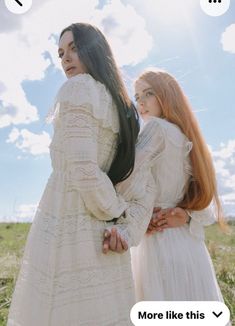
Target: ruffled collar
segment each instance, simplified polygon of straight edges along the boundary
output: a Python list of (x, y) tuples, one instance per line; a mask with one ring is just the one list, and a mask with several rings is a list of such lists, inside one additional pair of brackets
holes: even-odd
[[(46, 116), (45, 121), (47, 124), (51, 124), (54, 121), (59, 109), (58, 96), (59, 90), (54, 100), (54, 102), (53, 104), (49, 109)], [(61, 85), (60, 89), (62, 88), (65, 83), (72, 82), (78, 80), (85, 80), (83, 81), (92, 80), (96, 81), (95, 80), (89, 73), (80, 73), (76, 75), (69, 78)]]

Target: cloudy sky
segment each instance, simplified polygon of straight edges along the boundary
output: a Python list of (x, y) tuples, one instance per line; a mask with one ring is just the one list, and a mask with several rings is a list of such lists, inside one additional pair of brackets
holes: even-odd
[(148, 66), (162, 67), (176, 76), (191, 102), (213, 156), (217, 173), (220, 194), (227, 214), (235, 214), (235, 40), (235, 0), (231, 1), (230, 8), (223, 16), (210, 17), (201, 10), (199, 0), (145, 0), (100, 0), (33, 0), (33, 6), (26, 14), (16, 15), (9, 12), (1, 0), (0, 5), (0, 181), (0, 221), (18, 220), (23, 221), (31, 220), (51, 171), (48, 148), (53, 132), (52, 126), (45, 124), (45, 117), (53, 102), (54, 97), (59, 87), (66, 79), (61, 69), (57, 53), (58, 35), (62, 29), (73, 22), (89, 22), (98, 26), (105, 34), (109, 40), (131, 96), (133, 96), (133, 80)]

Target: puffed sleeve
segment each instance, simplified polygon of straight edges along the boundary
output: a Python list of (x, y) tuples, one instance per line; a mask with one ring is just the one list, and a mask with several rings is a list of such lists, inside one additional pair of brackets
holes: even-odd
[[(106, 89), (98, 89), (98, 87), (103, 87), (103, 85), (95, 81), (91, 76), (87, 75), (84, 82), (84, 77), (68, 80), (62, 87), (57, 97), (57, 101), (59, 104), (59, 113), (63, 137), (63, 146), (65, 154), (65, 162), (66, 180), (68, 191), (74, 190), (78, 191), (87, 209), (99, 220), (111, 220), (114, 218), (120, 217), (127, 208), (127, 204), (121, 195), (117, 194), (115, 189), (111, 181), (105, 172), (103, 172), (99, 166), (97, 158), (98, 136), (100, 127), (113, 127), (110, 114), (111, 108), (107, 105), (108, 98), (101, 100), (101, 93), (107, 93)], [(117, 132), (119, 130), (115, 127)]]
[(197, 238), (201, 240), (205, 240), (204, 227), (205, 226), (212, 224), (216, 222), (216, 220), (213, 208), (210, 206), (209, 206), (203, 210), (199, 211), (190, 211), (189, 214), (191, 218), (189, 225), (189, 230), (192, 235)]
[(132, 203), (126, 210), (125, 214), (126, 218), (120, 218), (115, 226), (109, 226), (108, 229), (115, 227), (119, 233), (127, 242), (129, 247), (133, 246), (137, 246), (147, 230), (148, 225), (152, 216), (156, 192), (156, 185), (152, 173), (151, 168), (161, 156), (165, 146), (165, 138), (164, 131), (159, 123), (158, 119), (151, 119), (144, 127), (140, 135), (136, 148), (136, 158), (134, 170), (129, 178), (120, 183), (117, 188), (118, 193), (121, 193), (126, 200)]

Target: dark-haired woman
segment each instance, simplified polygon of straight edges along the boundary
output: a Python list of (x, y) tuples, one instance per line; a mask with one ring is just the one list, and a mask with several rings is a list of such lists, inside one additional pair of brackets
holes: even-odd
[(129, 314), (134, 301), (134, 294), (129, 253), (103, 255), (102, 250), (103, 231), (108, 221), (121, 216), (136, 213), (151, 217), (151, 211), (144, 207), (151, 207), (148, 202), (152, 199), (143, 186), (143, 197), (131, 202), (126, 202), (115, 190), (114, 185), (128, 177), (133, 170), (135, 155), (135, 145), (139, 127), (136, 111), (128, 96), (120, 76), (110, 48), (103, 34), (93, 25), (78, 23), (70, 26), (62, 31), (59, 42), (59, 56), (62, 61), (62, 66), (68, 79), (62, 86), (57, 95), (54, 108), (50, 114), (54, 124), (54, 134), (50, 149), (53, 170), (41, 200), (27, 240), (22, 265), (16, 285), (9, 314), (8, 326), (119, 326), (131, 325)]

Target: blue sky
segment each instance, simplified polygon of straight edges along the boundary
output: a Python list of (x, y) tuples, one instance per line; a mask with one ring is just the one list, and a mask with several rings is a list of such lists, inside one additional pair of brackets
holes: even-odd
[(23, 221), (31, 220), (51, 171), (48, 149), (53, 130), (51, 125), (45, 124), (45, 118), (59, 87), (66, 79), (60, 67), (60, 62), (57, 56), (57, 39), (62, 28), (75, 21), (86, 21), (97, 25), (106, 35), (109, 40), (131, 96), (133, 96), (133, 81), (146, 67), (154, 66), (163, 68), (176, 76), (190, 100), (213, 156), (216, 168), (220, 194), (227, 214), (235, 214), (235, 85), (235, 0), (231, 1), (229, 10), (221, 16), (211, 17), (202, 11), (199, 0), (148, 0), (144, 2), (140, 0), (83, 1), (67, 0), (44, 0), (32, 6), (29, 12), (23, 15), (15, 15), (8, 12), (4, 6), (0, 4), (0, 42), (1, 46), (0, 59), (0, 195), (0, 221), (18, 220)]

